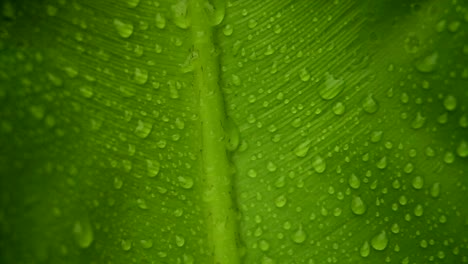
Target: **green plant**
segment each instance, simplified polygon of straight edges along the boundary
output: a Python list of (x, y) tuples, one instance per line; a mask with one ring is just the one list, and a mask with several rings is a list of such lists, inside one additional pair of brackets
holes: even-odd
[(0, 41), (0, 263), (395, 263), (468, 263), (468, 110), (468, 41), (468, 11), (466, 1), (381, 0), (377, 1), (339, 0), (296, 1), (148, 0), (109, 1), (68, 0), (21, 1), (3, 0)]

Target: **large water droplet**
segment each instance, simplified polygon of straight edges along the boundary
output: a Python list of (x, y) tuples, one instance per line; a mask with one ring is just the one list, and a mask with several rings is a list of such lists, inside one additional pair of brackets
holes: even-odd
[(376, 250), (381, 251), (385, 249), (387, 247), (388, 243), (388, 239), (387, 234), (385, 230), (384, 230), (372, 238), (371, 242), (371, 246)]
[(161, 166), (159, 161), (155, 160), (146, 159), (147, 169), (147, 173), (149, 177), (154, 177), (158, 175), (160, 170), (160, 166)]
[(133, 24), (129, 22), (125, 22), (119, 19), (115, 19), (114, 18), (113, 23), (119, 35), (124, 38), (129, 38), (133, 33), (134, 28)]
[(444, 99), (443, 103), (445, 108), (449, 111), (452, 111), (456, 109), (457, 104), (457, 100), (455, 96), (451, 95), (447, 95)]
[(367, 207), (361, 197), (357, 196), (355, 196), (352, 198), (351, 205), (351, 209), (353, 213), (357, 215), (361, 215), (365, 213), (367, 208)]
[(435, 71), (437, 64), (438, 57), (438, 53), (436, 52), (433, 53), (423, 58), (418, 60), (415, 65), (417, 70), (423, 73), (429, 73)]
[(359, 252), (362, 257), (368, 257), (370, 253), (370, 246), (368, 242), (369, 241), (365, 241), (361, 247), (360, 248)]
[(178, 0), (177, 4), (171, 6), (171, 9), (174, 23), (180, 28), (185, 29), (187, 29), (190, 25), (190, 20), (188, 16), (188, 5), (187, 0)]
[(354, 189), (358, 189), (360, 186), (360, 181), (358, 177), (353, 173), (352, 173), (349, 178), (348, 181), (349, 186)]
[(184, 246), (185, 242), (185, 238), (184, 237), (180, 235), (176, 235), (175, 237), (175, 241), (177, 246), (180, 247)]
[(94, 239), (94, 235), (92, 227), (88, 217), (86, 216), (81, 219), (75, 222), (73, 228), (73, 232), (75, 240), (79, 247), (83, 248), (87, 248), (90, 246)]
[(147, 137), (150, 133), (152, 129), (152, 125), (151, 123), (140, 120), (139, 119), (137, 126), (134, 131), (135, 134), (139, 137), (143, 139)]
[(422, 189), (423, 185), (424, 185), (424, 181), (422, 177), (421, 176), (417, 176), (413, 178), (412, 183), (413, 188), (417, 190)]
[(462, 140), (458, 146), (456, 150), (458, 156), (464, 158), (468, 157), (468, 145), (467, 141), (463, 140)]
[(307, 236), (307, 235), (303, 229), (301, 224), (298, 229), (293, 233), (291, 237), (292, 239), (295, 243), (300, 244), (304, 242), (306, 240)]
[(330, 74), (326, 73), (325, 80), (323, 84), (319, 86), (319, 93), (322, 98), (326, 100), (330, 100), (334, 98), (340, 93), (343, 91), (344, 87), (344, 80), (340, 79), (336, 79)]
[(313, 161), (312, 164), (312, 165), (314, 169), (317, 173), (323, 173), (325, 171), (326, 167), (326, 161), (320, 156), (316, 156)]
[(378, 103), (377, 102), (374, 98), (373, 95), (369, 95), (365, 97), (362, 102), (362, 106), (365, 112), (372, 114), (378, 111), (379, 107)]
[(306, 140), (298, 145), (294, 150), (294, 154), (298, 157), (305, 157), (307, 154), (309, 150), (310, 146), (310, 140)]

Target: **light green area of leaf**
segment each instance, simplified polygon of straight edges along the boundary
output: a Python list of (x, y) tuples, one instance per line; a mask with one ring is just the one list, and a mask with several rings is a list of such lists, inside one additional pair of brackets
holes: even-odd
[(418, 263), (467, 263), (468, 259), (468, 6), (465, 1), (413, 1), (302, 0), (298, 1), (144, 0), (60, 0), (26, 1), (1, 0), (0, 11), (0, 263)]

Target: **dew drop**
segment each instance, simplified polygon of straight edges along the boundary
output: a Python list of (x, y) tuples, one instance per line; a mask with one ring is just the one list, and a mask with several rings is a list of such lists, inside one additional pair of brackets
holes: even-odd
[(370, 246), (368, 242), (369, 241), (365, 241), (361, 247), (360, 248), (359, 252), (361, 256), (362, 257), (368, 257), (370, 253)]
[(293, 241), (294, 242), (298, 244), (299, 244), (303, 243), (306, 239), (307, 238), (307, 234), (305, 232), (302, 227), (302, 225), (300, 225), (298, 229), (293, 233), (291, 237)]
[(383, 230), (378, 234), (372, 238), (371, 242), (371, 246), (376, 250), (381, 251), (385, 249), (387, 247), (388, 243), (388, 238), (386, 233), (387, 232)]
[(417, 190), (422, 189), (423, 185), (424, 185), (424, 181), (422, 177), (421, 176), (417, 176), (413, 178), (412, 183), (413, 188)]
[(151, 240), (140, 240), (140, 242), (141, 246), (145, 249), (148, 249), (153, 247), (153, 240), (149, 239)]
[(152, 129), (152, 125), (151, 123), (140, 120), (139, 119), (137, 126), (134, 131), (135, 134), (139, 137), (143, 139), (147, 137), (150, 133)]
[(349, 186), (354, 189), (358, 189), (360, 186), (360, 181), (358, 177), (353, 173), (352, 173), (349, 178), (348, 181)]
[(323, 173), (325, 171), (326, 167), (326, 161), (320, 156), (316, 156), (313, 161), (312, 164), (312, 165), (314, 169), (317, 173)]
[(365, 213), (367, 209), (367, 207), (360, 196), (355, 196), (352, 198), (351, 205), (351, 209), (353, 213), (357, 215), (361, 215)]
[(225, 36), (229, 36), (232, 35), (233, 31), (233, 26), (231, 24), (227, 24), (223, 29), (223, 33)]
[(121, 189), (121, 188), (123, 184), (123, 182), (121, 178), (116, 176), (114, 179), (113, 185), (115, 189)]
[(309, 81), (311, 76), (310, 77), (310, 73), (309, 73), (306, 68), (302, 68), (299, 72), (299, 76), (302, 81), (305, 82)]
[(132, 247), (132, 242), (133, 241), (129, 240), (122, 239), (121, 242), (121, 248), (125, 251), (129, 251)]
[(284, 207), (287, 202), (287, 198), (283, 195), (278, 196), (275, 200), (275, 203), (276, 207), (280, 208)]
[(417, 61), (415, 65), (417, 70), (423, 73), (430, 73), (434, 71), (435, 71), (437, 64), (438, 57), (438, 53), (436, 52), (433, 53)]
[(141, 0), (126, 0), (127, 3), (130, 8), (134, 8), (137, 7), (140, 1)]
[(378, 161), (377, 162), (376, 164), (377, 168), (381, 169), (385, 169), (387, 166), (387, 157), (385, 156), (383, 157)]
[(325, 80), (323, 84), (319, 86), (319, 93), (322, 99), (329, 100), (330, 100), (334, 98), (343, 91), (344, 87), (344, 80), (342, 79), (336, 79), (330, 74), (326, 73)]
[(146, 83), (148, 79), (148, 71), (145, 69), (135, 68), (134, 76), (134, 80), (136, 84), (142, 85)]
[(164, 29), (166, 26), (166, 20), (163, 14), (159, 13), (156, 13), (155, 21), (156, 23), (156, 27), (160, 29)]
[(183, 236), (177, 235), (176, 234), (175, 239), (176, 245), (179, 247), (183, 247), (185, 243), (185, 238)]
[(133, 24), (129, 22), (125, 22), (119, 19), (115, 19), (114, 18), (113, 23), (119, 35), (124, 38), (129, 38), (133, 33), (134, 28)]
[(193, 187), (194, 183), (194, 179), (188, 176), (179, 176), (178, 179), (180, 186), (185, 189), (191, 189)]
[(305, 157), (307, 154), (309, 150), (310, 146), (310, 140), (306, 140), (298, 145), (294, 150), (294, 154), (298, 157)]
[(145, 200), (140, 198), (136, 200), (138, 207), (145, 210), (149, 208), (148, 207)]
[(366, 96), (362, 102), (362, 106), (365, 112), (370, 113), (368, 114), (373, 114), (378, 111), (379, 107), (378, 103), (377, 102), (374, 98), (373, 95), (368, 95), (367, 98)]
[(92, 87), (86, 85), (79, 87), (79, 91), (82, 96), (86, 98), (90, 98), (94, 95)]
[(79, 247), (83, 248), (87, 248), (90, 246), (94, 239), (94, 235), (92, 227), (88, 217), (84, 217), (84, 218), (79, 220), (74, 223), (73, 230), (74, 237), (76, 242)]
[(333, 113), (338, 116), (343, 115), (345, 111), (345, 105), (341, 102), (337, 102), (333, 107)]
[(457, 154), (459, 157), (464, 158), (468, 157), (468, 145), (467, 141), (463, 140), (462, 140), (458, 146), (456, 150)]
[(173, 16), (173, 20), (176, 26), (182, 29), (187, 29), (190, 25), (190, 19), (189, 21), (187, 10), (188, 12), (188, 5), (187, 0), (178, 0), (177, 4), (171, 6), (172, 16)]
[(146, 160), (147, 168), (147, 175), (150, 177), (154, 177), (158, 175), (161, 167), (160, 162), (156, 160), (152, 160), (148, 159)]
[(445, 108), (449, 111), (451, 111), (455, 110), (457, 105), (457, 101), (455, 97), (452, 95), (447, 95), (444, 99), (443, 104)]

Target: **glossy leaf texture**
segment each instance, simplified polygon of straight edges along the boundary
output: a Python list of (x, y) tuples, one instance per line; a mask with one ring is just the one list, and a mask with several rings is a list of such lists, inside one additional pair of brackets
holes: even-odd
[[(2, 0), (0, 7), (0, 263), (214, 263), (217, 242), (232, 239), (227, 233), (236, 234), (237, 253), (227, 263), (468, 263), (468, 20), (467, 1), (313, 0), (286, 1), (155, 0), (68, 0), (24, 1)], [(224, 136), (212, 139), (227, 152), (228, 165), (206, 144), (206, 115), (220, 112)], [(210, 222), (213, 203), (231, 197), (236, 214), (235, 225)], [(229, 175), (224, 186), (207, 186), (207, 165), (224, 166)], [(199, 76), (218, 79), (204, 88), (222, 95), (223, 106), (211, 109), (204, 104), (203, 85), (209, 82)], [(208, 56), (199, 49), (208, 40), (213, 47)], [(226, 196), (212, 195), (227, 186), (230, 191)], [(213, 234), (224, 224), (226, 237)]]

